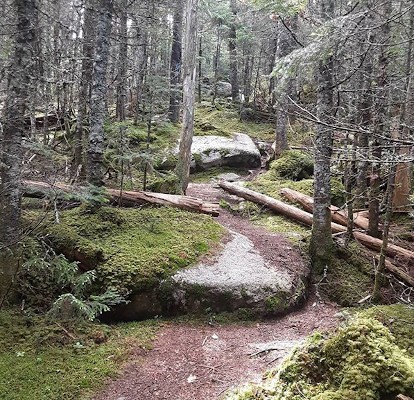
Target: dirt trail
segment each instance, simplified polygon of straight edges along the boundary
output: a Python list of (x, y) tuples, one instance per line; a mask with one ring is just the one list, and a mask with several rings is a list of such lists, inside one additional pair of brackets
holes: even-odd
[[(96, 396), (94, 400), (209, 400), (218, 399), (226, 390), (248, 381), (257, 381), (265, 370), (277, 366), (290, 349), (315, 330), (323, 331), (331, 329), (338, 324), (337, 313), (338, 309), (335, 305), (315, 302), (312, 295), (310, 300), (299, 310), (277, 319), (248, 324), (219, 325), (208, 321), (204, 324), (166, 323), (160, 330), (154, 343), (154, 348), (148, 352), (138, 349), (122, 372), (119, 378), (110, 382), (105, 390)], [(282, 235), (276, 235), (254, 226), (247, 220), (222, 212), (218, 220), (221, 224), (246, 236), (250, 239), (263, 257), (286, 267), (292, 273), (297, 272), (297, 268), (304, 268), (305, 263), (301, 262), (301, 256)], [(220, 191), (207, 184), (191, 184), (188, 194), (215, 201), (220, 195)], [(267, 352), (259, 352), (267, 346), (277, 349)]]

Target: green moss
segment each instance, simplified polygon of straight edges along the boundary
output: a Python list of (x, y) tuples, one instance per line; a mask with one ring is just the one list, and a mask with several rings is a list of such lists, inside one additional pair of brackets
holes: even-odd
[(225, 173), (233, 173), (237, 174), (241, 176), (248, 174), (248, 170), (244, 169), (222, 166), (224, 167), (218, 167), (210, 168), (207, 170), (191, 174), (190, 178), (191, 182), (200, 183), (209, 183), (212, 179), (217, 178), (218, 175)]
[(248, 134), (249, 136), (257, 139), (270, 141), (274, 140), (274, 127), (268, 123), (258, 123), (250, 121), (241, 121), (239, 117), (239, 110), (232, 108), (216, 109), (218, 108), (208, 103), (204, 103), (196, 109), (195, 116), (195, 135), (207, 135), (230, 136), (235, 133), (240, 132)]
[(148, 187), (149, 190), (155, 192), (162, 193), (177, 194), (176, 192), (178, 179), (176, 175), (172, 173), (170, 174), (165, 174), (161, 176), (158, 176), (152, 179), (151, 180)]
[(386, 305), (371, 307), (358, 313), (361, 317), (374, 318), (384, 324), (388, 328), (395, 338), (396, 344), (400, 347), (406, 350), (414, 358), (414, 308), (402, 304)]
[(267, 297), (265, 301), (265, 305), (266, 311), (269, 314), (273, 314), (277, 313), (286, 309), (287, 304), (289, 301), (289, 294), (280, 292), (276, 295)]
[(152, 287), (162, 279), (169, 276), (179, 269), (189, 265), (196, 260), (199, 255), (205, 253), (213, 243), (219, 241), (224, 230), (211, 217), (170, 208), (115, 209), (108, 207), (103, 207), (95, 213), (86, 213), (78, 208), (61, 213), (61, 225), (51, 224), (46, 227), (46, 231), (52, 243), (56, 248), (76, 249), (81, 253), (86, 250), (87, 258), (97, 270), (99, 280), (104, 287), (113, 287), (123, 292), (135, 292)]
[(314, 163), (310, 155), (297, 150), (289, 150), (282, 153), (282, 155), (276, 160), (272, 162), (268, 174), (275, 179), (279, 178), (297, 181), (310, 178), (313, 175)]
[(357, 305), (358, 301), (372, 293), (373, 287), (373, 269), (369, 262), (361, 253), (360, 246), (356, 243), (350, 243), (348, 248), (337, 247), (335, 256), (330, 265), (328, 266), (326, 279), (320, 285), (321, 292), (328, 298), (344, 306), (352, 306)]
[[(405, 348), (398, 346), (402, 343), (393, 336), (388, 328), (372, 317), (368, 318), (362, 316), (352, 320), (349, 324), (325, 339), (320, 335), (312, 337), (304, 346), (294, 351), (290, 358), (285, 361), (278, 372), (272, 371), (265, 374), (263, 383), (256, 385), (248, 385), (228, 395), (226, 399), (237, 400), (251, 400), (255, 399), (280, 400), (301, 400), (305, 398), (312, 400), (329, 400), (333, 399), (344, 400), (375, 400), (393, 398), (400, 393), (410, 396), (414, 396), (414, 358), (406, 352)], [(411, 325), (406, 335), (413, 337), (413, 326)], [(413, 310), (406, 307), (406, 312), (413, 314)]]
[(108, 377), (116, 377), (122, 363), (135, 346), (150, 347), (159, 324), (151, 321), (113, 326), (86, 323), (63, 326), (40, 317), (2, 310), (0, 314), (0, 398), (10, 400), (57, 400), (66, 399), (70, 400), (89, 399), (97, 389), (103, 386)]

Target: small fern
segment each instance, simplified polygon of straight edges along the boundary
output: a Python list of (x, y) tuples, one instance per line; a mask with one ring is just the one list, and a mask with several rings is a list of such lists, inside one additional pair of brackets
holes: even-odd
[(78, 317), (93, 320), (103, 313), (109, 311), (112, 307), (121, 303), (126, 303), (125, 297), (111, 287), (101, 294), (91, 294), (90, 290), (97, 277), (95, 269), (80, 274), (77, 262), (71, 262), (63, 255), (58, 255), (43, 241), (44, 254), (31, 257), (23, 266), (20, 278), (20, 285), (22, 296), (28, 305), (34, 306), (40, 310), (49, 309), (48, 315), (54, 318), (65, 319)]

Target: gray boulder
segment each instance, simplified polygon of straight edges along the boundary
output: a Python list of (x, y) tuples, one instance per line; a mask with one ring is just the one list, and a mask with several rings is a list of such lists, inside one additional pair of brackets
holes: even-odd
[(215, 86), (216, 86), (216, 95), (219, 97), (230, 97), (231, 95), (232, 90), (232, 86), (230, 83), (222, 81), (218, 81)]
[(271, 265), (255, 250), (252, 242), (246, 236), (231, 231), (232, 239), (227, 243), (215, 262), (208, 264), (202, 263), (188, 269), (180, 271), (171, 278), (168, 285), (171, 289), (170, 296), (170, 311), (177, 314), (202, 312), (209, 310), (213, 312), (234, 311), (241, 309), (245, 309), (257, 316), (266, 316), (284, 313), (296, 306), (305, 297), (305, 285), (306, 277), (291, 276), (286, 270), (282, 270)]
[(261, 156), (259, 151), (251, 138), (247, 134), (237, 133), (231, 138), (211, 135), (209, 136), (194, 136), (191, 150), (192, 154), (191, 169), (194, 171), (201, 170), (205, 170), (212, 167), (223, 166), (246, 168), (257, 168), (261, 166)]

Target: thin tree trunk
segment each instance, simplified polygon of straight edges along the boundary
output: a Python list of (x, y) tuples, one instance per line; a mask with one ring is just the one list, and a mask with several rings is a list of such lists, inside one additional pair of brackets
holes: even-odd
[(127, 12), (128, 0), (122, 0), (120, 6), (119, 40), (120, 40), (119, 49), (118, 61), (119, 65), (118, 70), (117, 97), (117, 105), (116, 114), (119, 121), (124, 121), (126, 118), (126, 109), (127, 87), (128, 54), (128, 28), (127, 26), (128, 16)]
[(221, 35), (220, 28), (221, 30), (221, 25), (217, 25), (217, 38), (216, 49), (213, 61), (214, 81), (212, 104), (214, 105), (217, 95), (217, 86), (219, 75), (219, 63), (221, 55)]
[(106, 112), (105, 106), (107, 90), (106, 77), (110, 46), (110, 38), (112, 23), (111, 25), (113, 0), (99, 0), (98, 4), (99, 8), (99, 15), (97, 20), (96, 43), (95, 61), (92, 84), (90, 111), (90, 127), (88, 153), (88, 183), (98, 186), (103, 185), (103, 164), (104, 142), (104, 134), (103, 125)]
[(197, 8), (198, 0), (187, 0), (185, 28), (185, 42), (183, 64), (184, 79), (183, 82), (183, 123), (179, 148), (179, 152), (176, 170), (178, 181), (177, 188), (178, 192), (185, 193), (188, 185), (191, 159), (191, 148), (193, 135), (194, 125), (195, 91), (196, 69), (197, 39)]
[(228, 47), (229, 51), (230, 71), (230, 82), (232, 86), (231, 93), (233, 103), (234, 102), (239, 101), (239, 95), (238, 72), (237, 47), (237, 32), (236, 27), (237, 9), (236, 0), (230, 0), (230, 8), (232, 15), (232, 19), (230, 24), (229, 41)]
[[(317, 275), (321, 274), (326, 266), (330, 264), (333, 252), (333, 244), (331, 232), (331, 213), (329, 207), (331, 204), (331, 175), (330, 170), (332, 150), (332, 135), (331, 128), (318, 124), (315, 139), (314, 201), (313, 221), (310, 247), (310, 251), (313, 267), (313, 272)], [(318, 71), (317, 115), (319, 120), (330, 123), (331, 119), (331, 115), (333, 111), (333, 56), (331, 55), (320, 61)], [(321, 13), (323, 19), (327, 20), (334, 17), (334, 4), (333, 0), (322, 0)]]
[(179, 122), (180, 112), (181, 92), (180, 88), (181, 78), (182, 50), (182, 31), (183, 9), (183, 0), (178, 0), (176, 3), (173, 24), (173, 32), (170, 65), (170, 94), (169, 117), (170, 121), (174, 123)]
[(201, 105), (202, 99), (202, 59), (203, 55), (202, 42), (202, 38), (201, 34), (199, 39), (199, 43), (198, 58), (199, 56), (198, 63), (198, 103), (200, 103)]
[(90, 91), (92, 79), (93, 67), (94, 46), (95, 34), (95, 27), (94, 0), (87, 0), (85, 5), (83, 30), (82, 59), (80, 84), (79, 93), (79, 102), (74, 144), (74, 165), (72, 173), (76, 175), (78, 173), (80, 166), (83, 166), (81, 175), (84, 175), (85, 165), (83, 144), (84, 140), (84, 127), (86, 123), (90, 98)]
[(374, 301), (378, 301), (380, 297), (380, 290), (383, 285), (384, 281), (383, 272), (384, 274), (389, 237), (389, 233), (391, 221), (392, 213), (392, 203), (395, 183), (396, 169), (396, 165), (392, 165), (388, 181), (386, 195), (386, 212), (384, 220), (384, 225), (382, 239), (382, 244), (378, 264), (375, 273), (375, 280), (373, 293), (373, 297)]

